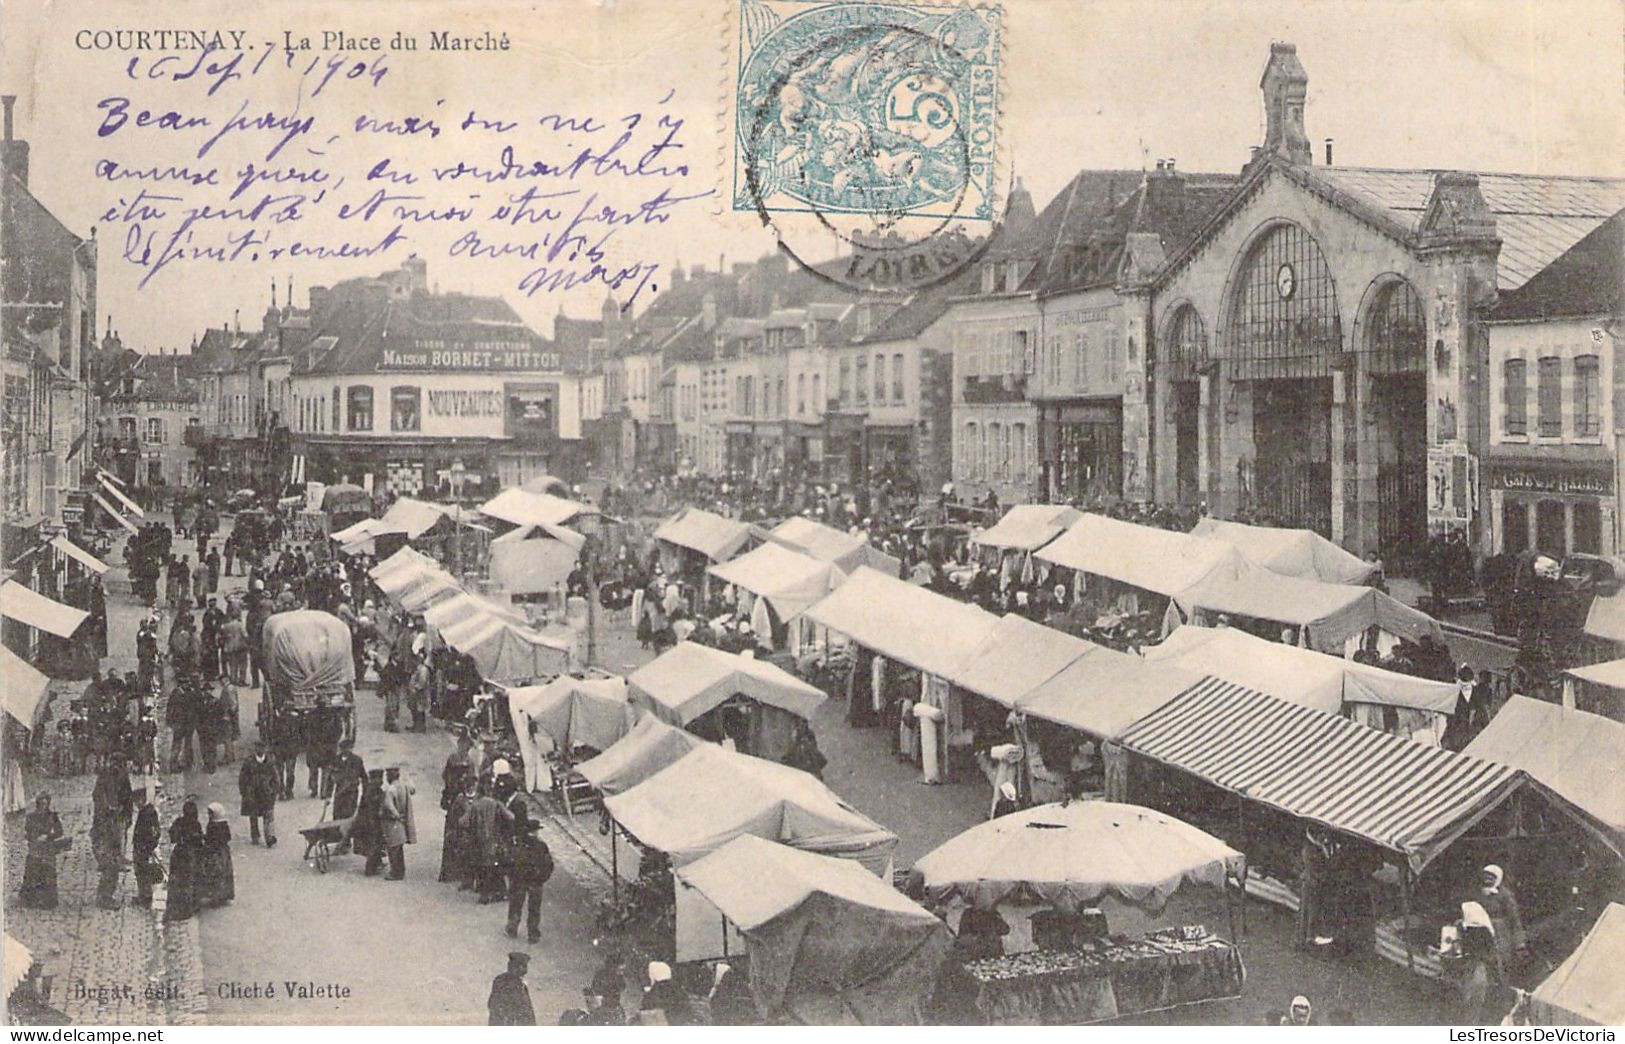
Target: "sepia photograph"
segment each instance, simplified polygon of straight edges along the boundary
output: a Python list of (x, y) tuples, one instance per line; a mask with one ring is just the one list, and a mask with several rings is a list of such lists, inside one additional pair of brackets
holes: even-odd
[(1612, 0), (664, 0), (13, 0), (0, 11), (1, 658), (4, 1026), (60, 1029), (239, 1030), (465, 1026), (976, 1027), (1413, 1027), (1411, 1038), (1612, 1041), (1625, 1007), (1625, 7)]

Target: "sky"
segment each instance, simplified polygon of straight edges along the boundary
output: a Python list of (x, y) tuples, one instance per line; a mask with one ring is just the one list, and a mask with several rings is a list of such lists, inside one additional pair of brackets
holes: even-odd
[[(775, 242), (754, 215), (726, 210), (728, 165), (732, 5), (721, 0), (568, 0), (531, 4), (415, 2), (234, 3), (175, 0), (140, 7), (73, 0), (6, 4), (0, 12), (0, 88), (18, 95), (16, 133), (31, 142), (31, 188), (75, 232), (86, 235), (115, 201), (133, 188), (95, 180), (95, 162), (168, 163), (189, 159), (205, 133), (122, 129), (99, 139), (103, 97), (128, 96), (133, 106), (230, 116), (238, 103), (318, 115), (326, 128), (369, 110), (385, 118), (455, 109), (613, 119), (628, 113), (682, 119), (680, 156), (690, 171), (669, 184), (674, 194), (722, 193), (670, 208), (666, 219), (618, 233), (615, 261), (660, 266), (640, 296), (639, 308), (657, 293), (671, 266), (743, 261), (770, 252)], [(1003, 160), (1042, 207), (1081, 167), (1144, 168), (1165, 157), (1187, 171), (1237, 171), (1263, 133), (1258, 81), (1272, 41), (1293, 41), (1310, 78), (1305, 123), (1319, 162), (1323, 138), (1334, 138), (1337, 164), (1625, 176), (1622, 4), (1609, 0), (1472, 0), (1261, 3), (1184, 0), (1005, 0), (999, 131)], [(438, 30), (508, 35), (508, 52), (386, 54), (391, 73), (372, 93), (340, 81), (318, 99), (300, 102), (294, 74), (230, 85), (206, 99), (197, 85), (132, 81), (123, 74), (130, 53), (77, 49), (78, 31), (122, 28), (240, 29), (252, 40), (341, 30), (356, 36)], [(309, 286), (393, 268), (401, 257), (171, 266), (137, 290), (143, 270), (120, 257), (128, 225), (101, 224), (99, 331), (110, 321), (126, 345), (142, 350), (183, 349), (208, 325), (257, 325), (275, 282), (280, 300), (291, 277), (301, 306)], [(544, 335), (556, 313), (595, 316), (607, 290), (599, 284), (525, 296), (518, 286), (529, 264), (450, 258), (443, 238), (419, 237), (432, 283), (443, 289), (504, 296)], [(396, 162), (430, 164), (463, 157), (447, 138), (384, 141)], [(368, 169), (381, 143), (346, 137), (320, 161), (354, 176)], [(259, 155), (265, 140), (238, 133), (210, 154), (225, 165)], [(519, 152), (555, 150), (570, 135), (517, 135), (511, 139)], [(653, 191), (642, 185), (604, 186), (605, 198), (631, 208)], [(311, 161), (290, 147), (281, 160)]]

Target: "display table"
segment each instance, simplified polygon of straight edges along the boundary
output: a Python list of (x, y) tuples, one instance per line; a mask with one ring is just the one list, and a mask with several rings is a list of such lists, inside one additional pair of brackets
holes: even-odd
[(977, 1009), (988, 1024), (1064, 1025), (1104, 1021), (1182, 1005), (1239, 996), (1246, 975), (1240, 954), (1232, 944), (1211, 934), (1190, 932), (1182, 939), (1179, 928), (1140, 939), (1117, 939), (1090, 950), (1042, 950), (968, 962), (964, 967), (975, 984)]

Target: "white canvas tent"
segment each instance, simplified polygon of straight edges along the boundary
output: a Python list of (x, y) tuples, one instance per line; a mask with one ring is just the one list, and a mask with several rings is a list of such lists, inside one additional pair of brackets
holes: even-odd
[(929, 674), (950, 678), (969, 658), (971, 651), (991, 633), (999, 618), (979, 608), (909, 584), (863, 566), (826, 598), (806, 611), (806, 617), (882, 655)]
[(529, 525), (546, 524), (562, 526), (582, 515), (599, 513), (593, 506), (545, 493), (529, 492), (519, 487), (509, 487), (479, 507), (481, 514), (515, 525)]
[(597, 756), (578, 765), (577, 770), (589, 783), (606, 795), (618, 794), (628, 790), (679, 760), (689, 752), (706, 744), (699, 737), (664, 722), (655, 716), (646, 714), (639, 718), (628, 734)]
[(654, 539), (673, 548), (695, 552), (713, 563), (725, 562), (742, 550), (752, 537), (752, 527), (748, 524), (693, 507), (685, 507), (657, 527), (653, 534)]
[(1378, 563), (1364, 561), (1312, 530), (1259, 526), (1213, 518), (1203, 518), (1192, 531), (1192, 535), (1224, 541), (1234, 547), (1253, 563), (1278, 574), (1336, 584), (1361, 584), (1366, 582), (1378, 568)]
[(896, 578), (901, 572), (900, 560), (873, 547), (865, 537), (843, 531), (802, 516), (795, 516), (786, 519), (771, 531), (773, 538), (792, 545), (814, 558), (834, 564), (845, 573), (850, 573), (860, 566), (866, 566)]
[(774, 665), (744, 653), (734, 654), (691, 642), (682, 642), (631, 674), (627, 681), (632, 702), (673, 725), (685, 725), (737, 695), (808, 720), (826, 697), (822, 691)]
[(766, 543), (726, 562), (710, 566), (708, 572), (716, 578), (766, 600), (781, 622), (787, 623), (834, 590), (846, 578), (837, 566), (774, 543)]
[(1208, 628), (1186, 625), (1175, 630), (1158, 645), (1141, 650), (1147, 662), (1176, 665), (1200, 674), (1212, 675), (1308, 707), (1337, 715), (1348, 704), (1370, 704), (1400, 707), (1446, 716), (1453, 713), (1458, 693), (1456, 684), (1414, 677), (1306, 649), (1269, 641), (1233, 627)]
[[(507, 690), (510, 715), (524, 764), (527, 789), (534, 790), (548, 785), (543, 773), (544, 755), (548, 749), (569, 751), (581, 745), (605, 752), (630, 733), (636, 715), (628, 699), (625, 680), (619, 677), (584, 679), (563, 675), (544, 685), (511, 688)], [(546, 737), (547, 748), (538, 742), (539, 737)]]
[(1523, 770), (1625, 840), (1625, 786), (1620, 785), (1619, 774), (1625, 766), (1625, 724), (1597, 715), (1514, 694), (1500, 709), (1485, 729), (1464, 749), (1463, 754)]
[(1059, 673), (1075, 661), (1098, 648), (1095, 644), (1028, 620), (1015, 614), (1008, 614), (997, 622), (984, 640), (976, 646), (965, 664), (948, 679), (961, 688), (1013, 708), (1018, 699)]
[(1577, 948), (1529, 997), (1527, 1007), (1528, 1020), (1535, 1025), (1584, 1025), (1617, 1026), (1625, 1023), (1625, 992), (1620, 989), (1621, 969), (1625, 964), (1625, 906), (1611, 902)]
[(522, 525), (492, 540), (490, 546), (489, 570), (492, 581), (501, 588), (514, 594), (546, 593), (563, 587), (575, 566), (585, 542), (584, 536), (561, 525), (541, 522)]
[(1206, 580), (1237, 576), (1246, 566), (1245, 560), (1232, 546), (1221, 541), (1125, 522), (1094, 514), (1085, 514), (1060, 536), (1034, 554), (1037, 559), (1077, 571), (1106, 578), (1170, 598)]
[(1013, 506), (993, 525), (972, 534), (971, 542), (976, 545), (1007, 551), (1032, 552), (1037, 551), (1064, 532), (1082, 517), (1082, 513), (1066, 505), (1021, 504)]
[(570, 643), (514, 623), (510, 619), (494, 613), (472, 612), (465, 618), (437, 629), (441, 638), (446, 644), (470, 657), (483, 678), (489, 681), (512, 682), (554, 677), (570, 668), (572, 651)]
[(1203, 622), (1222, 614), (1250, 617), (1305, 629), (1304, 645), (1324, 651), (1342, 653), (1348, 643), (1372, 628), (1412, 641), (1428, 636), (1442, 641), (1442, 632), (1435, 620), (1374, 588), (1320, 582), (1281, 575), (1249, 565), (1230, 575), (1213, 575), (1175, 595), (1174, 602), (1187, 621)]

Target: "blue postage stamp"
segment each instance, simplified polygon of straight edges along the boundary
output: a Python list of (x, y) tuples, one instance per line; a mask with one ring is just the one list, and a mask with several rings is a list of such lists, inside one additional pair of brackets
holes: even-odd
[(762, 214), (877, 215), (962, 222), (991, 222), (997, 218), (997, 147), (1001, 14), (999, 8), (876, 2), (812, 2), (808, 0), (740, 0), (733, 163), (733, 208)]

